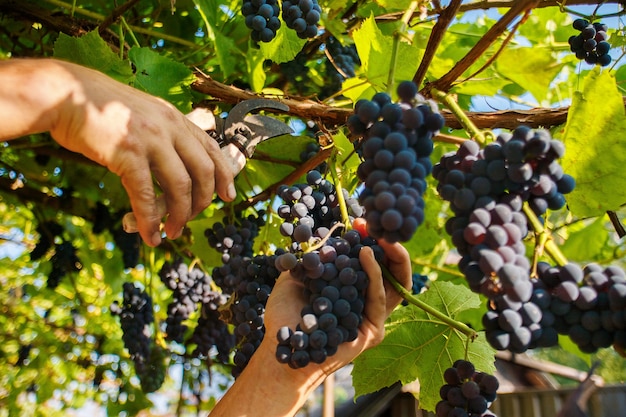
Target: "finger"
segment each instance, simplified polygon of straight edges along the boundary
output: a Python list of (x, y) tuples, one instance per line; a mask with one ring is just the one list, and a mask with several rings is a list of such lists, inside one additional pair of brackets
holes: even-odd
[(138, 231), (146, 244), (153, 247), (157, 246), (161, 243), (160, 224), (162, 217), (159, 213), (155, 200), (155, 193), (149, 167), (146, 161), (142, 160), (138, 160), (131, 164), (132, 168), (120, 173), (121, 181), (129, 197), (132, 209), (135, 216)]
[(362, 267), (369, 278), (369, 282), (365, 296), (366, 300), (364, 310), (364, 315), (375, 325), (376, 329), (384, 329), (384, 322), (387, 316), (386, 299), (381, 269), (378, 263), (375, 259), (372, 249), (368, 247), (363, 247), (359, 254), (359, 259)]
[(236, 197), (236, 190), (234, 184), (234, 177), (237, 173), (233, 172), (233, 165), (230, 161), (226, 160), (216, 141), (205, 132), (197, 128), (192, 122), (188, 121), (192, 126), (190, 130), (194, 133), (194, 137), (200, 141), (209, 155), (214, 165), (214, 183), (217, 194), (225, 201), (233, 201)]
[[(405, 289), (410, 290), (412, 287), (412, 272), (409, 253), (400, 243), (395, 243), (391, 244), (381, 239), (377, 243), (382, 247), (385, 254), (385, 263), (391, 274)], [(384, 284), (387, 296), (387, 309), (389, 314), (402, 299), (401, 294), (386, 280)]]
[(191, 217), (195, 217), (199, 213), (211, 204), (215, 189), (215, 167), (213, 161), (209, 155), (201, 142), (190, 136), (185, 136), (183, 140), (178, 140), (175, 145), (176, 151), (182, 160), (191, 179), (192, 183), (192, 198)]
[(149, 158), (152, 162), (152, 170), (157, 180), (163, 191), (166, 203), (168, 215), (165, 224), (165, 231), (169, 239), (175, 239), (180, 236), (187, 221), (191, 218), (192, 208), (192, 181), (184, 164), (173, 149), (163, 148), (159, 148), (159, 150)]

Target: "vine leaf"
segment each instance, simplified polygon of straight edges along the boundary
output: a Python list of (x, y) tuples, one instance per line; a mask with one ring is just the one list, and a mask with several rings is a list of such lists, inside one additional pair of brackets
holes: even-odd
[[(367, 80), (374, 86), (377, 91), (387, 91), (386, 84), (392, 63), (389, 58), (393, 49), (394, 41), (392, 36), (385, 36), (376, 24), (374, 17), (370, 15), (362, 24), (360, 28), (354, 31), (353, 36), (357, 51), (362, 63), (362, 67), (365, 73)], [(422, 54), (417, 47), (403, 41), (399, 42), (398, 63), (395, 69), (395, 76), (397, 81), (408, 80), (412, 80), (413, 76), (417, 70)]]
[(172, 59), (159, 54), (146, 47), (141, 48), (133, 47), (128, 54), (130, 59), (136, 67), (136, 74), (135, 87), (151, 94), (162, 98), (168, 101), (178, 108), (182, 113), (189, 113), (192, 109), (192, 97), (190, 85), (195, 79), (192, 71), (183, 64)]
[[(457, 360), (465, 358), (467, 336), (439, 321), (413, 305), (395, 309), (386, 324), (386, 336), (382, 343), (375, 347), (366, 351), (355, 359), (352, 374), (356, 395), (360, 396), (391, 385), (398, 381), (404, 384), (419, 380), (420, 386), (419, 400), (421, 408), (432, 411), (439, 400), (439, 389), (444, 382), (442, 373)], [(454, 318), (469, 310), (479, 308), (481, 304), (478, 295), (461, 285), (435, 281), (428, 290), (417, 297), (424, 302)], [(494, 373), (494, 351), (487, 343), (483, 333), (479, 333), (479, 337), (468, 346), (468, 359), (473, 362), (479, 371)]]
[(609, 217), (605, 215), (599, 216), (590, 224), (578, 222), (578, 223), (568, 226), (567, 231), (568, 234), (567, 239), (563, 244), (560, 244), (560, 248), (564, 256), (569, 260), (573, 262), (577, 262), (600, 261), (607, 256), (606, 250), (609, 245), (610, 236), (609, 229), (605, 228)]
[[(513, 81), (523, 88), (529, 91), (537, 101), (541, 102), (546, 99), (552, 82), (561, 70), (565, 64), (555, 62), (554, 58), (550, 50), (538, 48), (531, 49), (527, 48), (519, 48), (515, 49), (507, 49), (502, 52), (496, 61), (496, 66), (499, 72), (505, 77)], [(537, 72), (537, 68), (543, 69)]]
[(112, 51), (105, 41), (101, 38), (97, 30), (86, 33), (86, 34), (80, 37), (75, 37), (69, 36), (61, 32), (54, 45), (54, 57), (65, 60), (100, 71), (121, 82), (127, 84), (133, 81), (134, 77), (132, 69), (128, 61), (122, 59)]
[(269, 43), (264, 42), (260, 42), (259, 45), (264, 58), (272, 61), (278, 64), (288, 62), (294, 59), (297, 54), (301, 51), (306, 42), (306, 39), (300, 39), (294, 30), (288, 28), (287, 26), (280, 16), (281, 26), (276, 33), (276, 37)]
[(561, 162), (565, 172), (576, 178), (576, 189), (566, 197), (570, 210), (575, 214), (582, 217), (599, 215), (608, 210), (617, 210), (625, 201), (624, 194), (618, 191), (626, 188), (626, 181), (623, 175), (623, 170), (626, 163), (626, 153), (621, 151), (626, 143), (626, 118), (622, 96), (618, 90), (614, 76), (607, 71), (597, 69), (588, 74), (584, 81), (583, 90), (574, 94), (562, 140), (566, 146), (566, 152)]

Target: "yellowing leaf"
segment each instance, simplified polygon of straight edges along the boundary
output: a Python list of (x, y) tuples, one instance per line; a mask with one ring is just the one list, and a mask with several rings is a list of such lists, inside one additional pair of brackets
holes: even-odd
[(575, 93), (569, 112), (563, 138), (567, 150), (561, 162), (565, 172), (576, 178), (576, 189), (566, 196), (569, 208), (577, 216), (596, 216), (608, 210), (616, 210), (626, 202), (624, 171), (626, 164), (626, 118), (622, 96), (619, 92), (614, 77), (607, 71), (596, 70), (589, 73), (585, 79), (582, 91)]

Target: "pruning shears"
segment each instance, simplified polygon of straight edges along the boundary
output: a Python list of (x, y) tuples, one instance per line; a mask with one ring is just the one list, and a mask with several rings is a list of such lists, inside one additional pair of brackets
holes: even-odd
[[(283, 122), (271, 117), (251, 113), (258, 110), (269, 109), (286, 112), (290, 109), (286, 104), (274, 100), (258, 98), (242, 101), (233, 107), (225, 118), (216, 118), (211, 111), (204, 109), (196, 109), (187, 117), (204, 130), (217, 141), (222, 151), (223, 157), (230, 162), (235, 176), (242, 170), (248, 159), (252, 157), (257, 146), (264, 141), (281, 135), (293, 133), (292, 128)], [(122, 220), (124, 230), (128, 233), (138, 232), (136, 218), (132, 212), (124, 215)], [(163, 218), (166, 214), (165, 199), (160, 195), (156, 200), (158, 209)]]

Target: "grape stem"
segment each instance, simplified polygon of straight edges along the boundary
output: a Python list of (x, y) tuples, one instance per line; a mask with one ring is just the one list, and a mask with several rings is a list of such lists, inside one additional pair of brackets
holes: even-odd
[(402, 296), (406, 301), (416, 306), (432, 316), (433, 316), (449, 326), (459, 331), (467, 336), (469, 340), (474, 340), (478, 337), (478, 333), (462, 322), (457, 321), (446, 315), (420, 300), (402, 286), (389, 270), (387, 267), (381, 264), (383, 276)]
[(470, 134), (471, 138), (475, 140), (482, 145), (486, 143), (486, 138), (483, 132), (479, 129), (474, 124), (467, 116), (457, 103), (452, 97), (452, 96), (434, 88), (431, 91), (432, 95), (445, 105), (454, 115), (465, 130)]
[(335, 151), (332, 155), (330, 159), (330, 171), (332, 176), (336, 191), (339, 206), (342, 218), (342, 223), (345, 225), (346, 231), (352, 229), (352, 225), (350, 221), (346, 203), (343, 193), (343, 188), (341, 187), (341, 183), (337, 173), (337, 168), (336, 164), (337, 152)]
[(546, 253), (560, 266), (564, 266), (569, 262), (560, 250), (550, 235), (550, 232), (546, 229), (543, 226), (536, 215), (530, 207), (528, 202), (524, 202), (523, 211), (527, 218), (535, 234), (537, 243), (543, 242), (543, 246)]
[(400, 28), (394, 33), (393, 39), (392, 52), (387, 84), (387, 89), (391, 96), (394, 87), (395, 73), (398, 53), (400, 46), (400, 38), (404, 35), (409, 24), (409, 22), (415, 11), (419, 5), (419, 1), (412, 1), (411, 3), (403, 15)]

